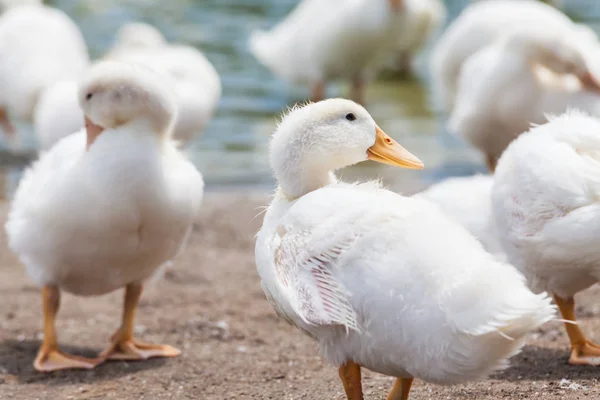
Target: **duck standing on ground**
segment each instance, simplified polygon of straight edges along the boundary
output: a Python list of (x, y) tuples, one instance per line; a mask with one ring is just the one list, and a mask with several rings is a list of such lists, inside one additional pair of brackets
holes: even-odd
[(362, 399), (360, 366), (398, 378), (388, 400), (406, 400), (414, 377), (441, 384), (451, 384), (481, 377), (507, 364), (506, 358), (519, 351), (528, 332), (554, 317), (554, 308), (548, 295), (534, 295), (526, 286), (523, 276), (511, 266), (494, 260), (471, 235), (427, 201), (401, 196), (381, 188), (377, 183), (349, 184), (338, 182), (333, 171), (368, 159), (401, 167), (422, 168), (422, 163), (379, 128), (364, 108), (349, 100), (333, 99), (292, 109), (282, 121), (271, 140), (270, 161), (279, 186), (267, 211), (256, 242), (255, 257), (264, 292), (279, 315), (315, 339), (328, 361), (337, 366), (349, 400)]
[(253, 32), (250, 39), (250, 48), (254, 56), (275, 74), (287, 81), (297, 84), (309, 85), (311, 89), (310, 97), (314, 102), (326, 98), (326, 85), (330, 80), (339, 79), (352, 81), (351, 97), (360, 103), (364, 103), (364, 87), (372, 68), (383, 58), (382, 52), (392, 52), (398, 39), (392, 35), (402, 17), (403, 0), (346, 0), (340, 1), (302, 0), (286, 18), (268, 32), (262, 31)]
[(489, 169), (493, 171), (498, 158), (513, 139), (530, 127), (532, 123), (544, 123), (548, 113), (559, 114), (564, 112), (570, 107), (577, 107), (600, 116), (600, 85), (584, 52), (574, 45), (575, 37), (556, 32), (549, 32), (533, 27), (515, 30), (492, 44), (482, 49), (468, 59), (462, 67), (456, 104), (448, 123), (448, 130), (464, 137), (473, 145), (484, 153)]
[[(92, 368), (106, 359), (121, 359), (132, 360), (179, 355), (179, 350), (167, 345), (154, 345), (140, 342), (133, 338), (134, 317), (144, 283), (162, 265), (175, 257), (187, 239), (202, 200), (203, 180), (196, 168), (180, 154), (171, 139), (171, 131), (176, 111), (173, 95), (162, 76), (142, 67), (113, 62), (105, 62), (91, 68), (79, 89), (79, 101), (85, 115), (86, 129), (66, 137), (45, 153), (25, 174), (17, 190), (6, 225), (10, 247), (25, 265), (32, 279), (43, 288), (44, 339), (34, 364), (38, 371), (50, 371), (72, 368)], [(96, 360), (67, 355), (59, 350), (55, 325), (62, 290), (83, 296), (100, 295), (126, 287), (122, 324), (111, 340), (111, 345)]]
[(525, 133), (508, 147), (499, 161), (492, 193), (493, 211), (503, 245), (510, 261), (525, 274), (532, 289), (536, 292), (547, 291), (552, 293), (564, 319), (572, 323), (565, 323), (572, 350), (569, 362), (573, 364), (585, 364), (598, 365), (600, 358), (600, 345), (589, 341), (576, 324), (574, 295), (600, 281), (600, 251), (598, 247), (600, 220), (600, 120), (575, 111), (571, 111)]
[(431, 53), (430, 66), (435, 103), (448, 112), (453, 110), (458, 82), (463, 63), (480, 49), (492, 43), (513, 29), (533, 27), (540, 32), (553, 32), (557, 34), (576, 35), (575, 43), (582, 46), (597, 46), (597, 37), (593, 30), (584, 25), (573, 23), (565, 14), (553, 7), (536, 0), (487, 0), (470, 4), (451, 24), (437, 42)]
[(9, 113), (19, 119), (31, 121), (40, 96), (46, 88), (58, 81), (64, 80), (79, 79), (89, 65), (89, 58), (84, 40), (78, 28), (68, 16), (59, 10), (39, 3), (11, 7), (0, 16), (0, 85), (0, 126), (7, 135), (14, 136), (15, 130), (9, 118)]

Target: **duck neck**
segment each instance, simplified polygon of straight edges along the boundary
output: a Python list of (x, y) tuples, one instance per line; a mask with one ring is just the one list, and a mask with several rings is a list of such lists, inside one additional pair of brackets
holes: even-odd
[(322, 169), (318, 170), (309, 168), (297, 168), (292, 167), (286, 169), (283, 173), (278, 174), (279, 190), (288, 201), (292, 201), (306, 194), (323, 187), (337, 182), (335, 175), (332, 171)]

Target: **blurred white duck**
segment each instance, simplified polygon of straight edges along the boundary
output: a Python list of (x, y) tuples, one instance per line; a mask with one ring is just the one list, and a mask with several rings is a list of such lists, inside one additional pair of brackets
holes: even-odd
[(11, 8), (18, 7), (16, 6), (31, 5), (40, 5), (42, 4), (42, 0), (0, 0), (0, 13), (4, 12)]
[(399, 33), (397, 34), (398, 42), (396, 45), (396, 54), (392, 54), (394, 63), (389, 67), (399, 72), (410, 72), (414, 58), (418, 53), (436, 33), (446, 20), (447, 14), (444, 4), (441, 0), (402, 0), (402, 18), (398, 22)]
[(422, 168), (422, 163), (381, 130), (364, 108), (348, 100), (332, 99), (294, 109), (283, 119), (271, 141), (270, 159), (279, 187), (266, 213), (256, 244), (256, 262), (264, 291), (278, 314), (317, 340), (326, 359), (339, 367), (339, 371), (349, 400), (361, 399), (360, 366), (398, 378), (388, 399), (407, 399), (413, 377), (447, 385), (477, 378), (506, 365), (506, 358), (518, 352), (527, 333), (553, 317), (554, 310), (547, 295), (534, 295), (526, 288), (524, 278), (511, 266), (495, 261), (470, 234), (427, 201), (404, 197), (383, 189), (377, 183), (347, 184), (336, 181), (333, 171), (368, 159), (402, 167)]
[[(141, 67), (112, 62), (105, 62), (91, 68), (79, 89), (79, 101), (86, 117), (86, 129), (64, 138), (40, 158), (26, 173), (17, 190), (6, 225), (10, 247), (20, 258), (33, 280), (43, 288), (44, 339), (34, 365), (39, 372), (71, 368), (92, 368), (107, 358), (132, 360), (179, 355), (180, 351), (170, 346), (142, 343), (133, 338), (134, 316), (144, 283), (161, 265), (175, 257), (186, 240), (202, 200), (203, 180), (198, 171), (179, 153), (171, 139), (171, 129), (176, 111), (172, 94), (161, 76)], [(62, 353), (58, 347), (55, 325), (61, 290), (84, 296), (102, 295), (122, 287), (126, 288), (122, 325), (112, 338), (110, 347), (96, 359), (86, 359)]]
[[(509, 258), (516, 267), (523, 271), (534, 291), (549, 291), (553, 294), (565, 320), (575, 321), (574, 295), (600, 281), (600, 251), (598, 247), (600, 216), (600, 121), (576, 111), (570, 111), (522, 135), (508, 147), (498, 164), (492, 196), (494, 214), (503, 244)], [(570, 363), (598, 365), (600, 358), (600, 345), (590, 342), (576, 324), (566, 323), (566, 328), (572, 348)]]
[(84, 125), (84, 116), (78, 102), (78, 86), (76, 81), (67, 80), (58, 82), (46, 88), (42, 93), (35, 108), (34, 119), (34, 125), (35, 131), (38, 137), (39, 144), (42, 151), (48, 150), (62, 138), (80, 130)]
[(512, 29), (534, 27), (541, 33), (546, 32), (558, 34), (563, 33), (571, 35), (572, 31), (577, 33), (576, 44), (584, 47), (597, 45), (597, 36), (591, 29), (583, 25), (575, 24), (562, 12), (548, 5), (535, 0), (488, 0), (471, 4), (455, 19), (442, 36), (433, 49), (430, 60), (431, 75), (435, 101), (447, 111), (451, 111), (454, 105), (460, 71), (464, 62), (473, 54), (483, 47), (489, 45)]
[(383, 58), (381, 51), (392, 51), (397, 38), (392, 36), (393, 30), (402, 14), (403, 0), (350, 0), (338, 1), (302, 0), (290, 14), (270, 31), (254, 31), (250, 39), (250, 48), (254, 56), (264, 65), (281, 78), (295, 84), (309, 85), (311, 89), (311, 100), (316, 101), (325, 98), (326, 83), (334, 78), (352, 81), (351, 98), (362, 103), (364, 99), (364, 85), (371, 68)]
[(59, 80), (78, 79), (89, 64), (89, 58), (84, 40), (78, 28), (68, 16), (59, 10), (39, 4), (12, 7), (0, 16), (0, 84), (0, 125), (5, 132), (10, 135), (14, 134), (14, 128), (9, 119), (8, 112), (17, 118), (29, 121), (33, 118), (34, 111), (40, 95), (45, 88)]
[(167, 41), (161, 32), (155, 27), (146, 23), (136, 22), (131, 22), (121, 27), (117, 32), (114, 45), (109, 51), (105, 58), (117, 58), (122, 53), (126, 53), (132, 50), (147, 49), (154, 49), (169, 45)]
[(506, 261), (506, 256), (503, 250), (493, 218), (491, 202), (491, 193), (493, 182), (493, 175), (474, 175), (476, 176), (458, 177), (446, 179), (413, 196), (415, 198), (427, 200), (439, 206), (445, 214), (455, 220), (480, 241), (486, 251), (495, 256), (497, 260)]
[(155, 28), (149, 25), (141, 23), (132, 23), (121, 28), (117, 35), (117, 41), (114, 47), (105, 58), (139, 64), (148, 66), (170, 77), (175, 91), (178, 111), (178, 116), (174, 129), (174, 138), (185, 144), (191, 141), (194, 137), (203, 132), (214, 113), (221, 96), (221, 82), (217, 72), (213, 66), (200, 51), (193, 47), (184, 45), (168, 44), (160, 32)]
[(584, 54), (573, 44), (574, 36), (540, 30), (536, 27), (516, 30), (470, 57), (462, 68), (456, 105), (449, 121), (449, 130), (463, 136), (485, 154), (489, 168), (493, 171), (496, 161), (510, 142), (533, 123), (545, 123), (547, 113), (561, 113), (570, 107), (578, 107), (600, 115), (600, 87), (589, 66)]

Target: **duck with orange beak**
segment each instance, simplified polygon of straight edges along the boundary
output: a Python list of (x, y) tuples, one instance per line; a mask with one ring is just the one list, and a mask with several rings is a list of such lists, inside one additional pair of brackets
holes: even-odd
[(337, 180), (334, 170), (368, 160), (411, 169), (423, 169), (423, 163), (380, 128), (365, 109), (352, 101), (334, 99), (295, 108), (284, 117), (271, 140), (270, 162), (279, 186), (268, 208), (256, 242), (255, 257), (264, 292), (278, 314), (317, 341), (324, 357), (337, 368), (348, 400), (362, 400), (361, 367), (397, 378), (387, 400), (407, 400), (414, 377), (439, 384), (452, 384), (482, 377), (506, 364), (506, 359), (520, 349), (528, 332), (554, 317), (555, 310), (547, 294), (535, 295), (525, 286), (524, 279), (512, 266), (495, 261), (468, 232), (427, 201), (404, 197), (384, 189), (376, 182), (348, 184)]
[[(23, 262), (32, 278), (42, 289), (44, 324), (44, 339), (34, 363), (35, 369), (45, 372), (67, 369), (90, 369), (108, 359), (142, 360), (153, 357), (175, 357), (181, 352), (172, 346), (141, 343), (133, 335), (135, 313), (145, 283), (160, 267), (174, 258), (183, 246), (199, 210), (203, 192), (203, 179), (194, 166), (180, 154), (170, 136), (175, 114), (175, 107), (170, 88), (162, 77), (146, 69), (116, 62), (104, 62), (90, 69), (79, 88), (79, 101), (85, 117), (85, 129), (64, 138), (42, 156), (26, 173), (17, 190), (6, 226), (10, 246)], [(60, 303), (60, 294), (64, 291), (81, 296), (98, 296), (121, 288), (125, 288), (124, 306), (121, 325), (111, 339), (111, 343), (97, 358), (88, 359), (64, 353), (59, 348), (55, 322)]]

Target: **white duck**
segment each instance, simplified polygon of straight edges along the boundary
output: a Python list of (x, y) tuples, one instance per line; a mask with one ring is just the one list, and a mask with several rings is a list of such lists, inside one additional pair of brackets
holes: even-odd
[(62, 138), (72, 133), (79, 131), (84, 125), (84, 116), (78, 102), (78, 85), (76, 81), (68, 80), (61, 81), (47, 87), (42, 93), (38, 101), (33, 118), (35, 131), (38, 137), (39, 144), (42, 151), (48, 150)]
[(78, 79), (89, 65), (89, 58), (84, 40), (78, 28), (68, 16), (61, 11), (44, 5), (24, 5), (11, 8), (0, 16), (0, 84), (0, 125), (5, 132), (10, 135), (14, 134), (14, 128), (8, 117), (9, 113), (17, 118), (29, 121), (33, 118), (34, 111), (40, 95), (45, 88), (59, 80)]
[(598, 44), (596, 34), (589, 28), (583, 25), (575, 24), (562, 12), (548, 5), (535, 0), (489, 0), (470, 4), (450, 25), (433, 49), (430, 60), (430, 66), (433, 90), (436, 103), (449, 112), (454, 106), (459, 75), (463, 64), (469, 57), (483, 47), (492, 43), (511, 29), (535, 26), (539, 32), (551, 32), (568, 34), (573, 31), (577, 33), (577, 43), (583, 46)]
[(42, 4), (42, 0), (0, 0), (0, 13), (4, 12), (11, 8), (19, 6), (28, 5), (40, 5)]
[(493, 175), (474, 175), (476, 176), (457, 177), (446, 179), (413, 196), (415, 198), (427, 200), (439, 206), (445, 214), (455, 220), (480, 241), (484, 249), (501, 261), (506, 261), (506, 256), (503, 250), (493, 218), (491, 202), (491, 194), (493, 179)]
[(412, 63), (415, 57), (445, 22), (447, 15), (446, 9), (442, 0), (402, 0), (402, 18), (398, 22), (400, 30), (398, 34), (398, 40), (394, 57), (393, 69), (402, 72), (409, 72), (412, 67)]
[[(493, 209), (500, 235), (507, 254), (512, 263), (524, 273), (534, 291), (548, 291), (553, 293), (564, 319), (575, 322), (574, 295), (600, 281), (600, 251), (598, 247), (600, 218), (600, 121), (577, 111), (570, 111), (522, 135), (509, 146), (498, 163), (492, 195)], [(600, 358), (600, 346), (588, 340), (576, 324), (566, 322), (565, 326), (571, 343), (570, 363), (598, 365)]]
[(214, 113), (221, 96), (221, 84), (219, 76), (214, 67), (202, 53), (194, 47), (175, 44), (168, 44), (160, 32), (150, 25), (139, 23), (134, 23), (123, 26), (117, 36), (117, 41), (114, 47), (105, 58), (144, 65), (152, 68), (170, 77), (175, 91), (178, 111), (178, 116), (174, 129), (174, 138), (185, 144), (191, 141), (194, 137), (203, 132)]
[(495, 261), (470, 234), (427, 201), (404, 197), (383, 189), (377, 183), (347, 184), (336, 181), (333, 171), (368, 159), (409, 168), (422, 168), (422, 163), (381, 130), (364, 108), (348, 100), (332, 99), (294, 109), (284, 118), (273, 136), (270, 148), (270, 159), (279, 187), (267, 211), (257, 239), (255, 252), (257, 267), (265, 293), (278, 314), (318, 341), (322, 353), (332, 364), (337, 365), (349, 400), (361, 399), (360, 366), (398, 378), (388, 399), (407, 399), (413, 377), (441, 384), (450, 384), (480, 377), (506, 364), (506, 358), (520, 350), (526, 333), (553, 317), (554, 310), (547, 295), (534, 295), (526, 287), (523, 277), (511, 266)]
[(382, 57), (381, 52), (393, 49), (390, 43), (395, 43), (396, 37), (390, 37), (397, 20), (401, 18), (402, 0), (350, 0), (338, 1), (302, 0), (288, 16), (268, 32), (262, 31), (253, 32), (250, 39), (250, 48), (254, 56), (277, 76), (295, 84), (309, 85), (311, 89), (311, 100), (316, 101), (325, 98), (326, 83), (334, 78), (352, 81), (352, 98), (363, 103), (365, 81), (374, 63), (378, 64)]
[(146, 23), (136, 22), (130, 22), (123, 26), (117, 31), (114, 45), (109, 51), (105, 58), (118, 58), (121, 53), (126, 53), (132, 50), (147, 49), (154, 49), (169, 45), (168, 42), (161, 32), (155, 27)]
[[(91, 68), (79, 89), (79, 101), (86, 117), (86, 129), (62, 139), (26, 172), (17, 190), (6, 225), (10, 248), (19, 256), (33, 280), (43, 288), (44, 339), (34, 364), (36, 370), (49, 371), (71, 368), (92, 368), (107, 358), (132, 360), (181, 354), (179, 350), (167, 345), (155, 345), (138, 342), (133, 336), (134, 316), (144, 283), (163, 265), (178, 254), (189, 233), (202, 199), (203, 181), (198, 171), (179, 153), (171, 139), (171, 129), (176, 111), (172, 94), (161, 76), (143, 68), (115, 62), (106, 62)], [(96, 359), (86, 359), (65, 354), (59, 350), (55, 328), (55, 319), (59, 306), (60, 292), (65, 291), (82, 296), (100, 295), (126, 287), (122, 325), (111, 339), (111, 345)]]
[(448, 124), (449, 130), (464, 137), (485, 154), (489, 168), (493, 170), (497, 160), (509, 143), (532, 124), (546, 122), (546, 113), (561, 113), (570, 107), (578, 107), (600, 115), (600, 87), (589, 66), (585, 54), (573, 45), (574, 37), (560, 32), (548, 32), (534, 27), (516, 30), (471, 56), (462, 67), (456, 104)]

